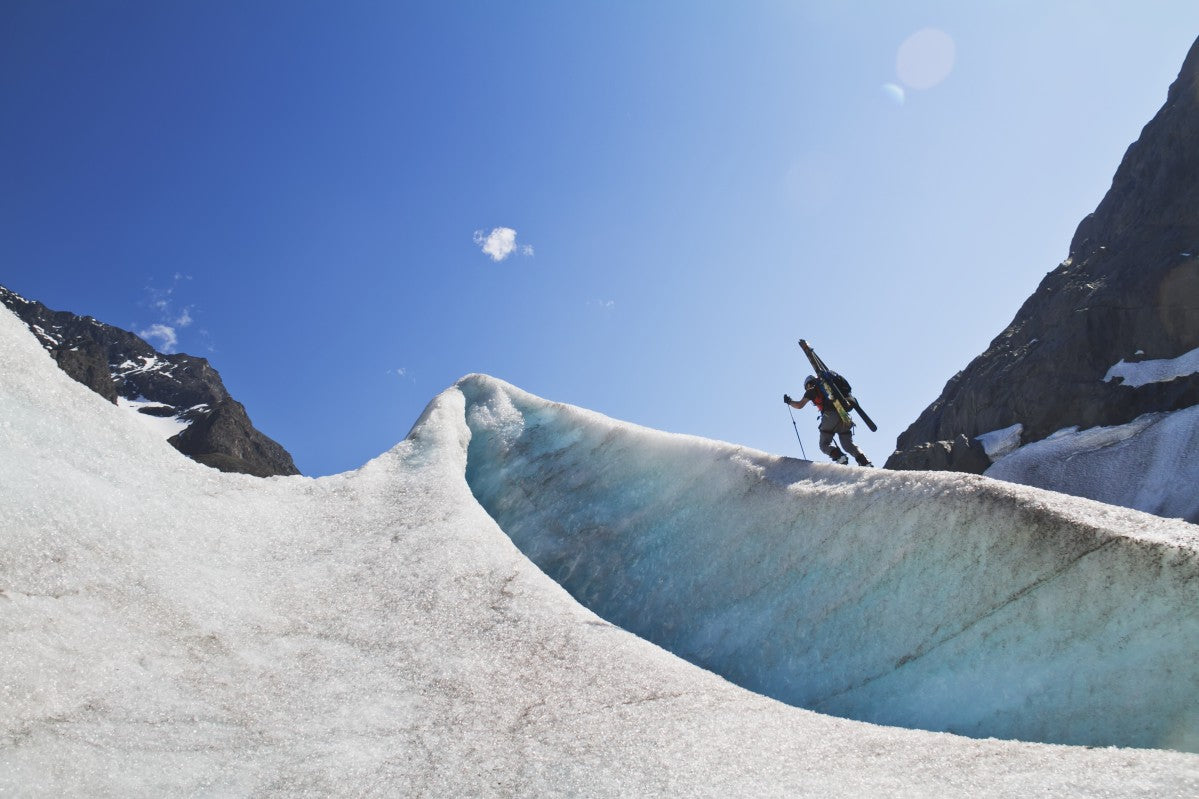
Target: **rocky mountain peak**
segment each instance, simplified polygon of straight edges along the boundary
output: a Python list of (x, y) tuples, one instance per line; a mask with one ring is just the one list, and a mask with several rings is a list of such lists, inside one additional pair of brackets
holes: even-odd
[(163, 354), (135, 334), (74, 313), (54, 310), (0, 286), (0, 303), (21, 318), (66, 373), (112, 403), (123, 406), (140, 415), (176, 421), (160, 428), (171, 434), (167, 441), (190, 458), (218, 469), (261, 476), (299, 474), (287, 450), (253, 427), (243, 405), (230, 396), (218, 373), (206, 359), (185, 354)]
[(1192, 178), (1199, 172), (1199, 151), (1195, 146), (1195, 132), (1199, 130), (1199, 44), (1198, 40), (1188, 53), (1178, 77), (1168, 90), (1166, 103), (1143, 130), (1140, 138), (1130, 146), (1113, 179), (1112, 186), (1095, 211), (1080, 223), (1070, 245), (1069, 262), (1087, 262), (1115, 243), (1142, 244), (1151, 240), (1184, 248), (1193, 242), (1199, 221), (1192, 212), (1199, 206), (1199, 187)]
[(1133, 386), (1109, 375), (1116, 364), (1178, 359), (1199, 348), (1199, 40), (1191, 48), (1163, 106), (1124, 155), (1108, 192), (1094, 211), (1081, 221), (1071, 243), (1068, 258), (1050, 273), (988, 348), (948, 382), (941, 394), (900, 437), (888, 468), (941, 468), (980, 472), (992, 464), (978, 436), (1019, 426), (1019, 445), (1039, 441), (1065, 428), (1121, 425), (1152, 412), (1169, 412), (1199, 404), (1199, 374), (1181, 374), (1169, 379)]

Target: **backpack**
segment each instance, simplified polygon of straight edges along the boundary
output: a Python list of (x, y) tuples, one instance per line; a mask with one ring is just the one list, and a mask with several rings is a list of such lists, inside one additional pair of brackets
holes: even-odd
[(843, 376), (836, 372), (829, 370), (824, 374), (824, 378), (845, 398), (849, 398), (852, 393), (852, 388), (849, 382)]

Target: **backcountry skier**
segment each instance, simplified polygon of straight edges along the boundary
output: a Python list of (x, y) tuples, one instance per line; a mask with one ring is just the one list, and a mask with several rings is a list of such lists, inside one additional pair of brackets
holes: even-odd
[[(820, 412), (819, 433), (819, 448), (834, 461), (841, 464), (848, 464), (848, 454), (853, 456), (860, 466), (873, 466), (865, 455), (855, 444), (852, 437), (853, 423), (843, 418), (834, 407), (816, 377), (808, 376), (804, 382), (805, 392), (801, 400), (793, 400), (789, 395), (784, 394), (784, 402), (792, 408), (802, 409), (810, 400)], [(838, 448), (833, 442), (834, 434), (838, 438), (842, 449)]]

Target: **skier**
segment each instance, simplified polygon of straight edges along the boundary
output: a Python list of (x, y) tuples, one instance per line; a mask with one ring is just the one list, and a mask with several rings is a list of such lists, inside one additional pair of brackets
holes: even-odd
[[(873, 465), (866, 456), (855, 444), (852, 437), (853, 424), (842, 418), (835, 408), (815, 376), (809, 376), (804, 380), (805, 394), (798, 402), (785, 393), (783, 402), (793, 408), (801, 410), (810, 400), (820, 412), (819, 433), (819, 448), (834, 461), (840, 464), (848, 464), (847, 452), (852, 455), (860, 466), (868, 467)], [(834, 434), (838, 437), (844, 452), (833, 443)]]

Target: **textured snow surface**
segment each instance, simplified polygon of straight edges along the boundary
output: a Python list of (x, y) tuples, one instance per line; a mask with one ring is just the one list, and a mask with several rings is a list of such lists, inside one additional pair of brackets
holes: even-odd
[[(805, 626), (825, 653), (765, 654), (773, 662), (794, 658), (804, 671), (835, 655), (822, 615), (869, 622), (847, 633), (842, 653), (861, 648), (868, 670), (897, 635), (942, 605), (966, 602), (990, 636), (946, 629), (925, 638), (955, 650), (976, 690), (998, 700), (1011, 668), (1000, 650), (1039, 637), (1046, 649), (1081, 636), (1091, 649), (1071, 650), (1090, 674), (1127, 670), (1123, 711), (1141, 720), (1141, 699), (1158, 708), (1160, 657), (1194, 647), (1194, 606), (1177, 608), (1178, 594), (1194, 584), (1192, 526), (960, 476), (902, 480), (834, 467), (810, 467), (709, 441), (668, 436), (534, 399), (497, 381), (473, 377), (437, 397), (403, 443), (355, 472), (316, 480), (224, 474), (191, 462), (123, 412), (63, 375), (25, 327), (5, 310), (0, 321), (0, 796), (1080, 796), (1184, 797), (1199, 794), (1199, 756), (1151, 749), (1092, 749), (972, 738), (869, 724), (792, 707), (740, 688), (594, 616), (528, 560), (474, 499), (463, 475), (487, 482), (471, 448), (517, 478), (522, 491), (544, 490), (564, 522), (547, 521), (544, 542), (592, 532), (565, 524), (592, 511), (626, 519), (623, 538), (667, 504), (704, 500), (677, 528), (643, 527), (642, 561), (578, 562), (608, 593), (679, 624), (733, 598), (719, 615), (752, 633), (770, 616), (793, 642)], [(942, 568), (961, 565), (960, 547), (975, 561), (972, 592), (1028, 568), (1025, 593), (980, 616), (977, 601), (941, 585)], [(1187, 657), (1175, 661), (1175, 707), (1159, 712), (1159, 745), (1190, 745), (1195, 678)], [(556, 434), (545, 456), (571, 463), (571, 474), (529, 471), (503, 461), (530, 457), (528, 438), (546, 423)], [(1044, 593), (1058, 567), (1100, 612), (1062, 619), (1061, 593)], [(788, 609), (791, 583), (844, 588), (798, 616)], [(1007, 712), (1036, 719), (1044, 695), (1028, 690)], [(937, 514), (946, 517), (933, 539), (912, 533)], [(933, 683), (907, 704), (942, 704)], [(926, 608), (881, 599), (927, 593)], [(1153, 652), (1134, 654), (1117, 649), (1118, 634)], [(1090, 635), (1065, 632), (1074, 623), (1114, 629)], [(821, 669), (815, 685), (837, 686), (836, 669)], [(906, 587), (890, 566), (907, 560)], [(634, 494), (605, 495), (612, 480)], [(916, 668), (933, 654), (910, 650)], [(657, 587), (645, 583), (652, 560)]]
[(1076, 427), (1059, 431), (1049, 438), (1026, 445), (997, 461), (984, 473), (990, 477), (1094, 499), (1167, 517), (1199, 522), (1199, 405), (1177, 411), (1144, 415), (1125, 425), (1092, 428), (1080, 431)]

